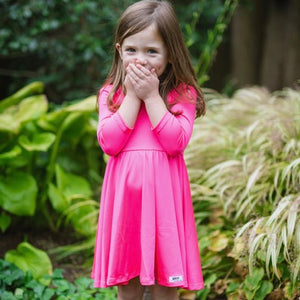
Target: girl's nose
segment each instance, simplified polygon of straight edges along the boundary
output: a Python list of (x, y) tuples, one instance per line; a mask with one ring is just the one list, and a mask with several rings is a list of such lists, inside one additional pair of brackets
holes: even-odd
[(146, 60), (145, 55), (142, 53), (137, 53), (136, 58), (139, 62), (140, 64), (144, 64)]
[(138, 63), (144, 66), (147, 65), (147, 60), (143, 59), (144, 60), (140, 59), (135, 59), (135, 63)]

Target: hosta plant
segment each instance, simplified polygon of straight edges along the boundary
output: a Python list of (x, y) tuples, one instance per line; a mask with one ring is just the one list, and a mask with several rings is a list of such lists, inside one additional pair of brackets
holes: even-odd
[(0, 230), (5, 231), (14, 220), (14, 216), (27, 217), (33, 217), (41, 223), (48, 226), (53, 230), (57, 230), (62, 223), (66, 221), (72, 225), (75, 231), (86, 236), (94, 235), (96, 225), (98, 209), (98, 201), (93, 200), (99, 196), (101, 178), (102, 158), (96, 138), (97, 115), (95, 109), (95, 96), (58, 106), (49, 103), (43, 92), (43, 84), (39, 82), (34, 82), (7, 98), (0, 101), (0, 206), (2, 210), (0, 217)]

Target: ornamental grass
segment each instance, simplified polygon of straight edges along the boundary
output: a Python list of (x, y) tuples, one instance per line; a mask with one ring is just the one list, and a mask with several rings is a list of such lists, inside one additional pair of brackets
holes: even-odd
[[(201, 299), (205, 299), (205, 293), (214, 294), (226, 294), (229, 299), (259, 299), (280, 290), (282, 299), (292, 299), (298, 295), (300, 260), (300, 223), (299, 219), (300, 201), (300, 94), (298, 90), (286, 89), (272, 93), (261, 87), (249, 87), (237, 91), (230, 99), (210, 90), (205, 91), (208, 107), (207, 116), (196, 121), (192, 138), (185, 155), (190, 177), (204, 273), (206, 280), (206, 290), (199, 293)], [(262, 272), (261, 280), (255, 288), (246, 285), (258, 271)]]

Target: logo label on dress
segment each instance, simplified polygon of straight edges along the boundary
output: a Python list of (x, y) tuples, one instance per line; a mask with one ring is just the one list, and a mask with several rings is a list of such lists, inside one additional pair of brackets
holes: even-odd
[(177, 276), (170, 276), (169, 278), (169, 282), (173, 283), (174, 282), (182, 281), (183, 280), (183, 276), (181, 275)]

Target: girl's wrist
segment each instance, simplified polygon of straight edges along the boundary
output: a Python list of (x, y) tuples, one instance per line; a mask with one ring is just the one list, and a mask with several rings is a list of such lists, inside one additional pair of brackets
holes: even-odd
[(125, 97), (126, 98), (131, 102), (136, 102), (137, 104), (141, 103), (141, 100), (134, 94), (136, 93), (127, 93)]
[(164, 102), (160, 95), (158, 94), (159, 95), (154, 94), (156, 95), (150, 95), (144, 98), (143, 101), (146, 105), (146, 103), (149, 104), (153, 103)]

